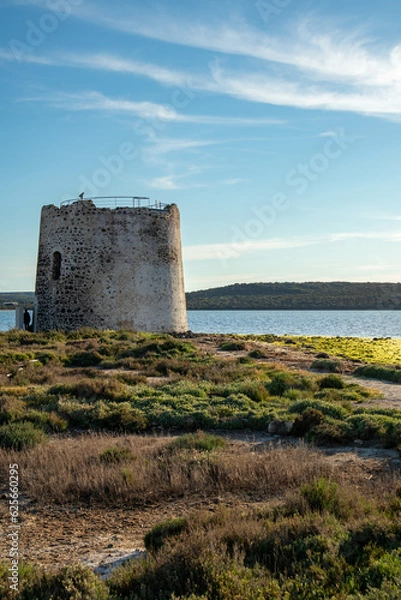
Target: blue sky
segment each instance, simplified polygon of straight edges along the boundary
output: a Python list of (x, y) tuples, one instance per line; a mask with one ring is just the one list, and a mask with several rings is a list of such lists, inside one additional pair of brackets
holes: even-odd
[(401, 3), (397, 0), (224, 0), (159, 0), (143, 2), (131, 0), (2, 0), (0, 7), (1, 144), (0, 149), (0, 240), (1, 244), (0, 291), (34, 290), (40, 209), (44, 204), (57, 204), (84, 191), (86, 196), (141, 195), (166, 203), (176, 202), (180, 207), (186, 288), (192, 290), (250, 281), (401, 281)]

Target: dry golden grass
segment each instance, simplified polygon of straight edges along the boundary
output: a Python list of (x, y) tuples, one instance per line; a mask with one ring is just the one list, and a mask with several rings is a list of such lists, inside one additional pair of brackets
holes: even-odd
[[(262, 500), (280, 495), (287, 491), (320, 477), (341, 479), (341, 472), (330, 466), (323, 455), (305, 446), (255, 449), (242, 443), (228, 443), (224, 449), (207, 452), (170, 446), (172, 438), (163, 437), (94, 435), (90, 436), (54, 440), (31, 450), (17, 453), (0, 450), (0, 460), (4, 465), (17, 461), (20, 466), (21, 480), (24, 494), (41, 503), (98, 503), (117, 506), (129, 506), (191, 496), (229, 496), (253, 500)], [(104, 461), (104, 453), (112, 447), (121, 450), (113, 453), (114, 460)]]

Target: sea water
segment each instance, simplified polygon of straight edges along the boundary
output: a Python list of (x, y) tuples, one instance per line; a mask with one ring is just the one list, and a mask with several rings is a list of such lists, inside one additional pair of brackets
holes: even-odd
[[(188, 326), (191, 331), (199, 333), (234, 333), (243, 334), (310, 335), (368, 337), (394, 337), (401, 338), (401, 311), (291, 311), (240, 311), (236, 310), (228, 311), (195, 311), (188, 311)], [(15, 311), (0, 311), (0, 331), (7, 331), (15, 326)]]

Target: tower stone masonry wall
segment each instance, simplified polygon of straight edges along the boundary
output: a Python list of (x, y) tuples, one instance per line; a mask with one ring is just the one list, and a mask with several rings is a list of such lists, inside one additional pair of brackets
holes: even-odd
[(129, 328), (139, 331), (152, 332), (182, 332), (187, 330), (187, 322), (182, 261), (179, 211), (176, 205), (169, 205), (163, 209), (122, 207), (113, 209), (96, 207), (92, 200), (82, 200), (59, 208), (53, 205), (43, 206), (41, 218), (36, 283), (36, 327), (38, 331), (55, 329), (72, 330), (86, 326), (99, 329), (112, 329)]

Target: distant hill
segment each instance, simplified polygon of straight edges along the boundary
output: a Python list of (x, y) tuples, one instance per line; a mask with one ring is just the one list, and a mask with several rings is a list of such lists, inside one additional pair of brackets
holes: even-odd
[(187, 293), (187, 309), (192, 310), (341, 310), (401, 310), (401, 283), (361, 283), (339, 282), (308, 282), (306, 283), (261, 283), (239, 284)]
[[(308, 282), (304, 283), (261, 283), (239, 284), (187, 293), (187, 309), (192, 310), (401, 310), (401, 283), (362, 283), (340, 282)], [(6, 303), (17, 302), (32, 305), (34, 300), (34, 292), (5, 292), (0, 294), (0, 308), (10, 308)]]
[(7, 304), (10, 303), (23, 303), (28, 305), (32, 305), (34, 300), (34, 292), (0, 292), (0, 309), (9, 309), (13, 307)]

